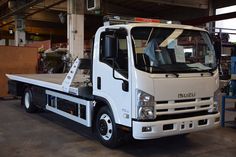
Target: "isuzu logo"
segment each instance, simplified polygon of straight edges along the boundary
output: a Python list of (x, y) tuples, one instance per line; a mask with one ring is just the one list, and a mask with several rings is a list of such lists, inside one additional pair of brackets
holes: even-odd
[(191, 92), (189, 93), (180, 93), (178, 94), (178, 98), (188, 98), (195, 97), (196, 94)]

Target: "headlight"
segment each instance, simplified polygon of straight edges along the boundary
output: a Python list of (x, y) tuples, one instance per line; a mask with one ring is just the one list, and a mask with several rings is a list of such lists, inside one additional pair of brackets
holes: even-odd
[(219, 111), (218, 108), (218, 102), (214, 102), (212, 108), (207, 111), (210, 113), (215, 113)]
[(138, 112), (138, 119), (142, 120), (155, 119), (155, 116), (154, 113), (155, 115), (154, 110), (153, 108), (155, 107), (151, 107), (147, 106), (149, 107), (145, 106), (147, 107), (139, 107)]
[(213, 103), (212, 108), (207, 111), (210, 113), (219, 112), (219, 108), (218, 103), (220, 91), (218, 90), (216, 91), (215, 92), (213, 98)]
[(137, 113), (137, 119), (142, 120), (151, 120), (156, 118), (155, 112), (155, 108), (154, 106), (155, 104), (154, 100), (154, 96), (151, 95), (140, 90), (137, 90), (136, 93), (137, 99), (136, 97)]

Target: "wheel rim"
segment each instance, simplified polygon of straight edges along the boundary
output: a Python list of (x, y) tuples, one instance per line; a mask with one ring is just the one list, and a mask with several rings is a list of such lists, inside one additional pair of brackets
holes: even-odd
[(25, 95), (24, 100), (24, 104), (27, 109), (30, 107), (30, 96), (28, 92), (26, 92)]
[(99, 131), (99, 132), (101, 136), (104, 140), (109, 140), (112, 136), (113, 131), (112, 128), (112, 121), (110, 117), (106, 114), (102, 114), (102, 115), (99, 120), (99, 126), (98, 124), (99, 128), (98, 127)]

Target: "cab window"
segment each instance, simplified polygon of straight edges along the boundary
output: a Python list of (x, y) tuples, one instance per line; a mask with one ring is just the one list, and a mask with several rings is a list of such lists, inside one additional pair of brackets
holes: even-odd
[[(100, 55), (99, 57), (100, 61), (106, 64), (112, 68), (114, 63), (114, 69), (126, 78), (128, 78), (128, 57), (127, 42), (126, 35), (122, 34), (117, 34), (119, 33), (114, 34), (114, 31), (108, 31), (101, 33), (100, 42)], [(107, 36), (108, 35), (116, 35), (116, 36), (118, 39), (118, 50), (115, 58), (109, 60), (104, 57), (104, 48), (106, 43), (104, 43), (105, 36)]]

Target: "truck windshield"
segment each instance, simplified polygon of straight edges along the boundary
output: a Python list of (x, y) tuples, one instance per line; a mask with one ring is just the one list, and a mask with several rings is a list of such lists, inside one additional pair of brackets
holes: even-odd
[(202, 72), (206, 71), (210, 72), (216, 69), (216, 65), (215, 52), (213, 46), (209, 37), (208, 33), (202, 31), (183, 29), (168, 28), (148, 27), (134, 27), (131, 31), (134, 53), (135, 64), (137, 69), (144, 71), (152, 73), (180, 72), (186, 73), (191, 72)]

